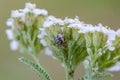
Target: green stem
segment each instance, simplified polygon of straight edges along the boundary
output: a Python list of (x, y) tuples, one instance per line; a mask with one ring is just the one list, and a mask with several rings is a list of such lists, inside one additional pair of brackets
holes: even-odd
[[(90, 62), (89, 65), (83, 65), (87, 68), (85, 68), (86, 70), (86, 79), (84, 75), (84, 78), (81, 79), (86, 80), (92, 80), (92, 73), (93, 75), (92, 71), (92, 67)], [(87, 66), (88, 67), (86, 67), (86, 66)]]
[(84, 66), (86, 74), (85, 76), (80, 79), (85, 80), (94, 80), (93, 77), (94, 71), (93, 70), (93, 66), (94, 68), (92, 61), (90, 62), (91, 61), (87, 62), (87, 60), (84, 64)]
[[(47, 76), (49, 76), (50, 80), (52, 80), (49, 75), (44, 68), (43, 66), (42, 68), (42, 64), (41, 66), (38, 56), (37, 57), (35, 52), (37, 51), (33, 50), (34, 53), (32, 54), (31, 55), (34, 60), (39, 67), (44, 71)], [(34, 48), (33, 47), (33, 49), (34, 49)]]
[(92, 77), (93, 72), (91, 71), (93, 70), (89, 69), (88, 78), (88, 80), (93, 80)]
[(38, 66), (42, 66), (41, 65), (38, 58), (36, 56), (32, 54), (32, 56), (34, 60)]
[(73, 72), (70, 70), (69, 70), (67, 66), (65, 66), (66, 78), (66, 80), (73, 80), (73, 76), (74, 72)]

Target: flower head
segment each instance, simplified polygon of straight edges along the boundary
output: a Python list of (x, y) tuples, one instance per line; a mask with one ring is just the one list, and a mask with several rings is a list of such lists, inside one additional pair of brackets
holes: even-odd
[[(72, 19), (67, 19), (63, 20), (59, 18), (55, 18), (54, 16), (48, 16), (46, 19), (45, 23), (44, 21), (44, 27), (40, 29), (40, 34), (38, 36), (40, 40), (40, 41), (44, 39), (44, 41), (45, 41), (47, 45), (46, 47), (49, 47), (50, 51), (51, 49), (53, 53), (53, 57), (54, 56), (61, 61), (65, 66), (68, 63), (69, 68), (71, 65), (71, 67), (74, 71), (78, 65), (85, 58), (87, 54), (86, 55), (85, 47), (85, 43), (84, 39), (83, 34), (79, 34), (78, 31), (79, 29), (76, 27), (70, 27), (71, 24), (75, 24), (76, 23), (80, 24), (80, 22), (78, 18)], [(82, 56), (79, 56), (80, 55)]]
[[(11, 15), (11, 17), (7, 20), (6, 25), (9, 26), (10, 29), (7, 29), (6, 32), (8, 39), (12, 41), (11, 42), (10, 46), (12, 50), (16, 50), (20, 49), (21, 50), (22, 48), (22, 51), (25, 51), (25, 49), (29, 51), (30, 53), (31, 51), (30, 47), (31, 48), (33, 48), (33, 46), (35, 47), (35, 51), (38, 53), (43, 47), (40, 43), (40, 45), (38, 45), (40, 42), (37, 37), (37, 36), (39, 32), (39, 28), (42, 27), (42, 26), (47, 15), (47, 11), (43, 9), (39, 9), (35, 7), (37, 6), (35, 4), (27, 3), (26, 2), (25, 7), (26, 8), (17, 10), (12, 10)], [(45, 44), (44, 40), (41, 40), (41, 43), (45, 45)]]
[[(11, 17), (7, 20), (6, 24), (11, 29), (7, 29), (6, 32), (8, 39), (11, 41), (10, 46), (12, 50), (16, 50), (20, 49), (24, 52), (27, 51), (33, 54), (35, 50), (38, 54), (42, 48), (45, 47), (46, 54), (51, 56), (56, 59), (60, 60), (64, 64), (65, 68), (66, 66), (70, 69), (70, 73), (73, 73), (74, 71), (80, 63), (82, 61), (86, 61), (84, 62), (85, 64), (83, 65), (91, 65), (91, 62), (94, 62), (96, 67), (98, 68), (94, 70), (102, 70), (106, 68), (112, 67), (113, 65), (118, 66), (119, 63), (117, 63), (120, 59), (120, 30), (115, 31), (115, 30), (108, 28), (110, 27), (105, 27), (101, 24), (95, 25), (95, 26), (91, 24), (87, 24), (81, 21), (80, 21), (78, 17), (73, 18), (75, 19), (67, 18), (66, 17), (63, 21), (61, 18), (57, 18), (53, 16), (48, 16), (48, 12), (44, 9), (38, 9), (35, 4), (27, 3), (26, 3), (24, 9), (14, 10), (11, 13)], [(91, 60), (89, 62), (84, 59), (88, 56), (89, 56)], [(112, 70), (110, 71), (114, 70), (114, 67), (109, 69)], [(120, 68), (116, 67), (115, 67), (117, 71)]]

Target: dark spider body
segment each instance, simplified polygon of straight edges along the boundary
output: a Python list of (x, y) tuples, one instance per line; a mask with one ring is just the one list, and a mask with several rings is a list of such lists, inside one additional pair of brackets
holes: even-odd
[(55, 38), (55, 40), (56, 44), (60, 45), (64, 43), (65, 42), (63, 34), (57, 34)]

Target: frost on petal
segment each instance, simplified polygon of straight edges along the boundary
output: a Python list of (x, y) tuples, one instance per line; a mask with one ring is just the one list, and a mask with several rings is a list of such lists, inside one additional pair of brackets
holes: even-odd
[(13, 40), (14, 39), (14, 35), (12, 30), (11, 29), (7, 29), (6, 32), (7, 36), (9, 40)]
[(36, 8), (36, 5), (31, 3), (26, 3), (25, 6), (25, 8), (32, 10)]
[(19, 46), (19, 42), (15, 40), (13, 40), (10, 44), (10, 46), (11, 50), (16, 51), (17, 50)]
[(46, 49), (45, 47), (45, 54), (49, 56), (52, 56), (53, 55), (51, 50), (47, 47)]
[(112, 72), (115, 71), (120, 71), (120, 62), (117, 62), (115, 65), (107, 69), (107, 70)]

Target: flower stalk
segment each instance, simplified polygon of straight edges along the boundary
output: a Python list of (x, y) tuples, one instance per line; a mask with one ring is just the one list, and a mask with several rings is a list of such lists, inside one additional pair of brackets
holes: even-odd
[(66, 68), (66, 80), (73, 80), (73, 73), (69, 72)]

